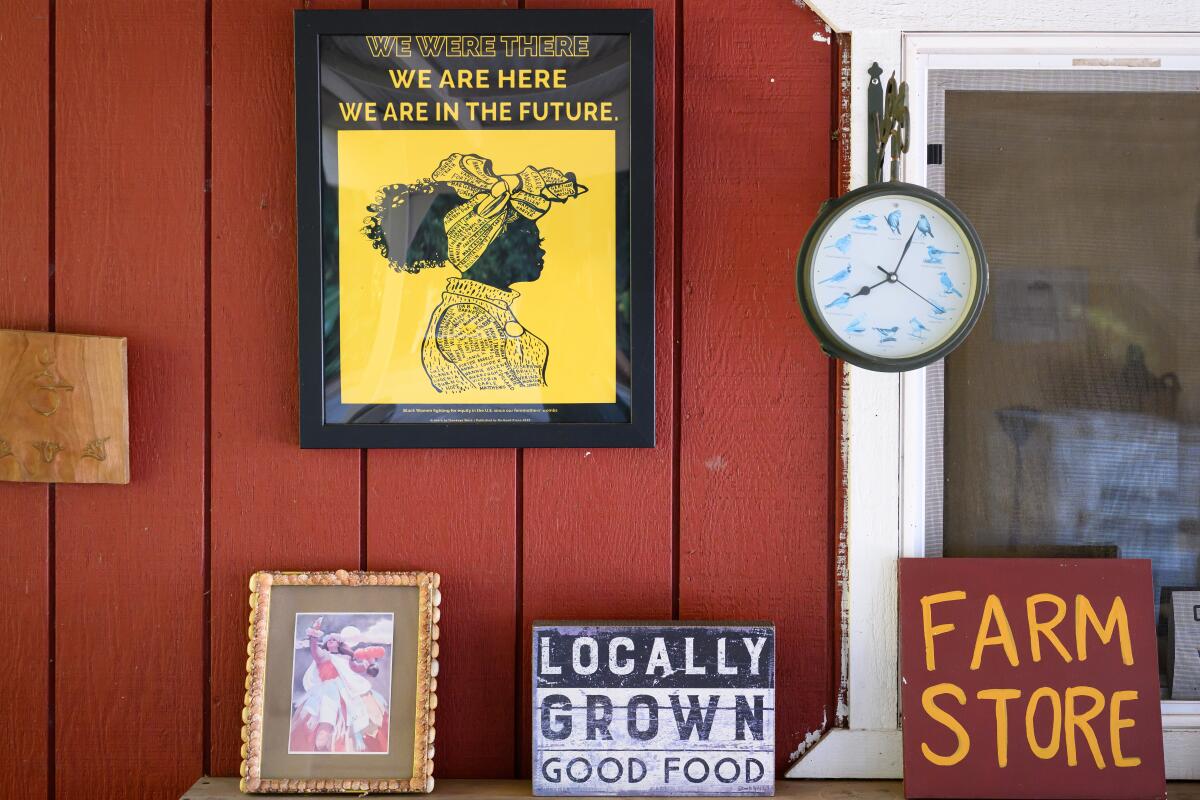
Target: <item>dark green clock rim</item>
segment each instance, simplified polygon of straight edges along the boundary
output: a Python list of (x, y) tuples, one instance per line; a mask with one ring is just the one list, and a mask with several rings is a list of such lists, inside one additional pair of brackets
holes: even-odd
[[(884, 372), (898, 372), (918, 369), (942, 359), (956, 348), (972, 331), (981, 313), (988, 290), (988, 266), (980, 237), (968, 218), (944, 196), (925, 187), (898, 181), (892, 181), (858, 188), (826, 202), (806, 234), (797, 258), (796, 277), (798, 299), (809, 326), (814, 331), (823, 350), (829, 355), (868, 370)], [(821, 317), (811, 291), (809, 278), (818, 243), (835, 216), (848, 205), (883, 195), (898, 195), (918, 198), (933, 205), (955, 221), (965, 234), (975, 259), (978, 289), (967, 312), (961, 319), (958, 327), (950, 337), (933, 349), (920, 355), (894, 359), (875, 356), (853, 348), (838, 338)]]

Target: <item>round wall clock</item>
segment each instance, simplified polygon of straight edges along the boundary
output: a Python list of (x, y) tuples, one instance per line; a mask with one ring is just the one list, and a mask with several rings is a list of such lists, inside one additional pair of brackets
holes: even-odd
[(978, 319), (987, 291), (987, 264), (981, 242), (969, 219), (944, 197), (921, 186), (893, 181), (862, 187), (826, 203), (805, 238), (798, 258), (797, 278), (800, 303), (825, 352), (857, 366), (876, 371), (900, 371), (916, 369), (943, 358), (963, 341)]

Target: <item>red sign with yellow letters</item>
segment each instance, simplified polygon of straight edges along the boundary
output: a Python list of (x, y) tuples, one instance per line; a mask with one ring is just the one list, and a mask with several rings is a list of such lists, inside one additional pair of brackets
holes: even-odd
[(1164, 798), (1166, 794), (1151, 569), (1147, 560), (957, 559), (903, 559), (900, 564), (901, 661), (905, 795), (910, 798)]

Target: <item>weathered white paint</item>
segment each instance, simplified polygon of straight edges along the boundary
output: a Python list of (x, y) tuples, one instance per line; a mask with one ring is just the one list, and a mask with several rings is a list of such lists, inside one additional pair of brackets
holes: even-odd
[(789, 759), (793, 761), (797, 760), (803, 756), (809, 749), (822, 739), (827, 731), (828, 725), (828, 712), (824, 712), (821, 724), (816, 728), (807, 732), (795, 751), (789, 755)]
[[(865, 161), (861, 152), (866, 130), (865, 96), (866, 68), (875, 60), (885, 68), (884, 80), (892, 69), (900, 70), (903, 35), (910, 32), (1040, 32), (1119, 33), (1200, 32), (1200, 3), (1195, 0), (943, 0), (934, 4), (923, 0), (891, 0), (885, 4), (860, 0), (812, 0), (804, 4), (817, 13), (834, 32), (851, 34), (852, 101), (851, 114), (851, 133), (854, 149), (851, 167), (851, 186), (865, 184)], [(1110, 57), (1100, 44), (1093, 52), (1102, 57)]]
[(836, 32), (857, 34), (863, 30), (902, 32), (968, 31), (975, 32), (1115, 32), (1119, 33), (1150, 32), (1200, 32), (1200, 5), (1193, 0), (944, 0), (935, 4), (922, 0), (893, 0), (887, 3), (872, 3), (861, 0), (806, 0), (806, 5), (820, 16)]
[(1200, 780), (1200, 728), (1184, 730), (1168, 730), (1164, 732), (1164, 758), (1168, 766), (1167, 771), (1168, 778), (1178, 780)]
[(900, 730), (894, 728), (889, 730), (832, 729), (787, 772), (786, 778), (812, 779), (835, 777), (851, 777), (863, 779), (893, 779), (902, 776), (902, 743)]
[[(813, 779), (837, 777), (851, 777), (865, 779), (894, 779), (902, 776), (902, 739), (900, 730), (881, 731), (873, 730), (832, 729), (787, 772), (786, 778)], [(1173, 765), (1168, 774), (1172, 780), (1200, 780), (1200, 729), (1164, 731), (1164, 754), (1166, 762)]]
[[(846, 552), (844, 600), (847, 615), (843, 659), (847, 729), (833, 729), (787, 772), (788, 778), (899, 778), (902, 774), (897, 677), (896, 561), (901, 554), (922, 555), (924, 525), (925, 371), (895, 377), (847, 367), (843, 434), (846, 463)], [(1168, 35), (1200, 33), (1200, 3), (1195, 0), (1037, 0), (944, 0), (938, 4), (908, 0), (882, 4), (853, 0), (811, 0), (807, 3), (834, 31), (851, 34), (851, 186), (866, 183), (866, 68), (874, 62), (910, 81), (914, 126), (910, 155), (901, 163), (904, 180), (924, 183), (923, 77), (914, 73), (922, 58), (932, 52), (955, 55), (978, 68), (980, 55), (1025, 54), (1033, 57), (1029, 68), (1046, 68), (1035, 57), (1046, 52), (1072, 55), (1063, 67), (1098, 68), (1087, 59), (1130, 59), (1130, 69), (1157, 57), (1162, 68), (1180, 68), (1200, 53), (1196, 37)], [(1173, 703), (1164, 736), (1168, 777), (1182, 779), (1200, 778), (1200, 729), (1193, 709)]]
[[(853, 729), (896, 730), (898, 717), (897, 668), (898, 658), (896, 568), (900, 529), (897, 502), (879, 502), (879, 494), (896, 496), (896, 479), (899, 469), (899, 377), (894, 374), (872, 372), (848, 366), (850, 376), (845, 431), (851, 446), (848, 460), (846, 521), (849, 533), (848, 586), (849, 633), (847, 641), (850, 657), (847, 679), (848, 726)], [(859, 590), (869, 586), (873, 591)]]

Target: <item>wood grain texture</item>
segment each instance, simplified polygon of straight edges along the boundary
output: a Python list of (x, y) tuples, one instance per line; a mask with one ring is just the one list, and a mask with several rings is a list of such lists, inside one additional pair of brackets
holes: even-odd
[(511, 450), (469, 450), (461, 451), (371, 451), (368, 470), (367, 564), (371, 570), (424, 569), (442, 574), (443, 612), (440, 643), (437, 775), (455, 777), (510, 776), (513, 770), (513, 719), (515, 652), (515, 455)]
[(4, 191), (0, 193), (0, 227), (5, 233), (0, 239), (0, 327), (47, 330), (49, 321), (48, 277), (49, 273), (49, 124), (50, 117), (48, 60), (49, 56), (49, 3), (45, 0), (15, 0), (5, 5), (4, 29), (0, 36), (0, 68), (9, 79), (0, 84), (0, 105), (19, 117), (19, 124), (9, 124), (0, 140), (0, 167), (5, 177)]
[(56, 327), (74, 332), (128, 336), (129, 352), (132, 483), (123, 487), (64, 485), (56, 487), (56, 798), (178, 797), (202, 767), (204, 440), (204, 267), (205, 11), (203, 1), (169, 3), (62, 0), (56, 4)]
[[(514, 450), (472, 450), (370, 451), (367, 464), (367, 564), (370, 569), (428, 569), (442, 574), (443, 610), (437, 728), (437, 777), (506, 777), (514, 774), (513, 707), (516, 690), (517, 560), (517, 458)], [(402, 0), (370, 0), (371, 9), (446, 8), (446, 3)], [(456, 8), (516, 8), (516, 2), (485, 1), (453, 4)]]
[(684, 2), (683, 159), (683, 328), (680, 481), (680, 617), (691, 619), (767, 619), (776, 623), (779, 649), (777, 753), (780, 769), (808, 731), (822, 728), (832, 716), (830, 619), (831, 536), (828, 507), (831, 436), (829, 364), (806, 331), (793, 289), (794, 261), (804, 229), (830, 191), (832, 48), (812, 37), (826, 28), (811, 11), (786, 2), (760, 4), (753, 15), (717, 0)]
[(129, 480), (128, 406), (126, 339), (119, 337), (82, 336), (41, 332), (0, 330), (0, 481), (31, 482), (104, 483), (126, 484)]
[(655, 229), (656, 447), (652, 449), (528, 450), (524, 456), (523, 489), (523, 553), (522, 696), (517, 712), (521, 721), (521, 775), (530, 769), (529, 624), (540, 618), (670, 619), (673, 607), (673, 480), (674, 330), (676, 115), (676, 19), (674, 2), (564, 2), (560, 0), (527, 0), (526, 8), (653, 8), (655, 15)]
[[(211, 390), (211, 632), (210, 769), (233, 775), (239, 766), (249, 576), (257, 569), (354, 569), (360, 564), (360, 488), (358, 451), (303, 451), (298, 448), (296, 220), (292, 46), (292, 10), (303, 5), (292, 0), (248, 3), (237, 0), (217, 0), (212, 5)], [(357, 1), (324, 6), (358, 8)]]
[[(0, 83), (0, 108), (20, 110), (20, 123), (7, 125), (0, 139), (0, 171), (4, 176), (4, 190), (0, 194), (0, 326), (44, 331), (49, 325), (49, 108), (49, 3), (45, 0), (9, 3), (0, 46), (0, 72), (8, 78)], [(0, 574), (0, 593), (9, 621), (10, 643), (17, 653), (49, 654), (49, 490), (43, 485), (0, 483), (0, 540), (5, 541), (6, 567)], [(0, 726), (0, 750), (13, 756), (0, 774), (0, 797), (45, 796), (48, 788), (48, 732), (51, 672), (41, 657), (13, 659), (8, 677), (23, 690), (0, 695), (0, 719), (26, 719), (27, 724)]]

